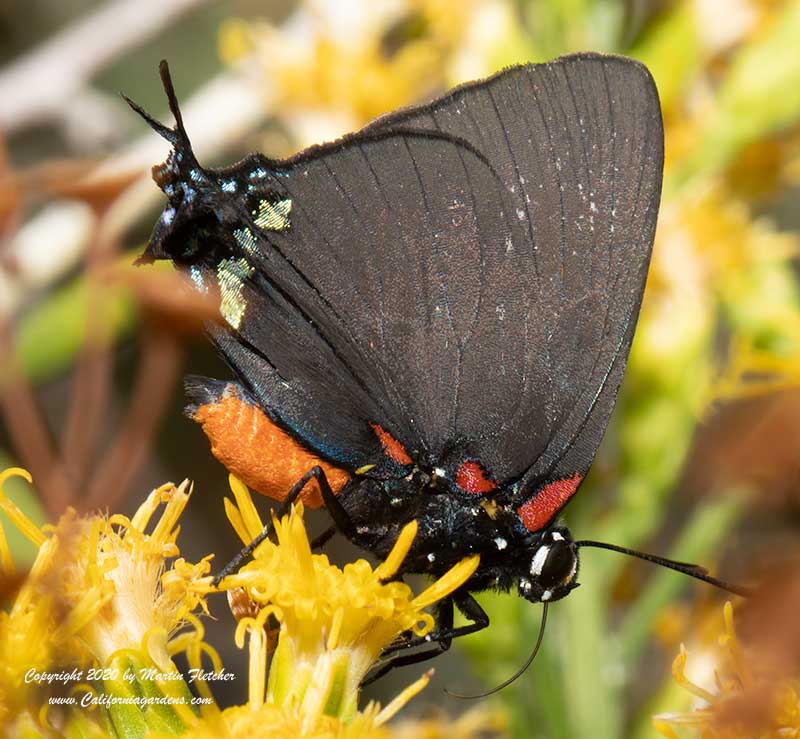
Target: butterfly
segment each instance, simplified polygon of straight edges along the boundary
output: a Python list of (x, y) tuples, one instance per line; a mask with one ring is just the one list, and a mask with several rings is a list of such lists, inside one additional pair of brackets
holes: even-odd
[[(490, 621), (473, 594), (486, 589), (515, 590), (527, 601), (549, 603), (564, 597), (578, 585), (579, 547), (595, 545), (643, 556), (718, 585), (699, 568), (595, 542), (577, 542), (558, 517), (587, 474), (611, 415), (632, 342), (649, 265), (659, 205), (663, 164), (663, 128), (656, 86), (645, 66), (626, 58), (584, 53), (517, 67), (456, 88), (433, 102), (384, 115), (357, 132), (280, 161), (253, 153), (229, 169), (202, 168), (192, 150), (165, 62), (160, 71), (176, 125), (170, 129), (130, 103), (173, 147), (165, 163), (154, 168), (154, 179), (169, 199), (140, 261), (167, 259), (188, 273), (197, 290), (218, 296), (220, 321), (208, 329), (212, 341), (237, 376), (235, 381), (188, 378), (189, 414), (202, 425), (219, 460), (256, 490), (288, 503), (325, 504), (339, 532), (380, 558), (389, 552), (403, 526), (415, 518), (419, 531), (401, 572), (441, 575), (467, 555), (480, 553), (480, 566), (462, 588), (440, 605), (433, 650), (394, 656), (393, 665), (416, 661), (448, 648), (453, 638), (487, 627)], [(454, 605), (471, 621), (454, 628)]]

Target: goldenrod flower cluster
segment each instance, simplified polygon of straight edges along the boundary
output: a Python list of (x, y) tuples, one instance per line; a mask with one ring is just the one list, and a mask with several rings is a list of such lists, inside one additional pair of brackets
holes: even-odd
[[(214, 587), (209, 555), (194, 565), (181, 558), (177, 542), (179, 518), (190, 499), (191, 484), (165, 485), (153, 491), (132, 517), (64, 514), (57, 524), (39, 529), (2, 493), (2, 484), (13, 474), (31, 479), (24, 470), (10, 469), (0, 475), (0, 509), (39, 549), (31, 571), (22, 581), (9, 610), (0, 612), (0, 726), (19, 736), (148, 737), (183, 735), (202, 737), (372, 737), (439, 736), (470, 737), (499, 729), (497, 719), (480, 710), (452, 724), (436, 720), (387, 726), (387, 721), (429, 682), (430, 672), (423, 675), (386, 706), (358, 704), (360, 682), (387, 647), (403, 634), (425, 635), (434, 628), (434, 619), (425, 609), (461, 586), (478, 566), (478, 557), (468, 557), (416, 597), (406, 584), (392, 581), (417, 534), (415, 522), (406, 526), (386, 560), (374, 568), (363, 559), (339, 568), (311, 550), (300, 505), (274, 523), (277, 542), (266, 540), (256, 551), (252, 561)], [(234, 637), (238, 646), (249, 646), (248, 699), (245, 705), (220, 709), (203, 675), (225, 672), (217, 653), (205, 640), (200, 616), (207, 611), (207, 598), (224, 589), (247, 605)], [(226, 500), (229, 519), (245, 543), (263, 528), (247, 488), (232, 476), (235, 504)], [(9, 584), (15, 578), (13, 560), (0, 526), (0, 561)], [(194, 696), (172, 659), (182, 652), (196, 676)]]

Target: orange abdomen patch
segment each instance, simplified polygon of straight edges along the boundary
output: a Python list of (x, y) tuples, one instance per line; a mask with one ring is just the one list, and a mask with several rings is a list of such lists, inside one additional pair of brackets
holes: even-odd
[[(317, 465), (323, 468), (333, 492), (338, 494), (351, 477), (349, 472), (324, 461), (303, 447), (275, 423), (258, 407), (241, 399), (229, 385), (229, 391), (215, 402), (201, 405), (194, 412), (193, 419), (200, 423), (211, 444), (211, 452), (226, 468), (255, 491), (281, 502), (290, 489), (308, 470)], [(300, 499), (307, 507), (316, 508), (324, 506), (317, 482), (311, 479), (300, 494)]]

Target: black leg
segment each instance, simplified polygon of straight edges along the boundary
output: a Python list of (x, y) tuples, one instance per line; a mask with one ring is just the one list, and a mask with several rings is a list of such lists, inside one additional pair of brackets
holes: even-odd
[[(281, 504), (277, 514), (279, 518), (285, 515), (296, 501), (303, 489), (311, 479), (316, 479), (318, 483), (326, 506), (330, 512), (336, 526), (348, 537), (354, 531), (354, 527), (347, 513), (332, 491), (322, 468), (316, 465), (294, 484)], [(226, 565), (214, 578), (213, 585), (218, 585), (222, 578), (236, 571), (246, 559), (250, 557), (254, 550), (272, 533), (272, 521), (270, 517), (263, 530)]]
[[(480, 605), (470, 593), (456, 595), (441, 602), (438, 613), (438, 629), (427, 636), (410, 639), (394, 647), (389, 647), (385, 652), (392, 655), (388, 660), (362, 681), (362, 686), (368, 685), (384, 675), (394, 668), (414, 664), (433, 658), (445, 652), (450, 648), (453, 639), (479, 631), (489, 626), (489, 617)], [(453, 607), (454, 603), (465, 617), (471, 619), (473, 623), (453, 628)], [(417, 647), (437, 642), (435, 647), (410, 654), (398, 654), (398, 652)]]
[[(415, 642), (413, 646), (430, 643), (433, 639), (427, 641), (425, 637), (415, 639), (409, 639), (395, 647), (389, 647), (385, 652), (393, 655), (369, 674), (361, 681), (361, 687), (365, 687), (382, 677), (394, 668), (417, 663), (436, 657), (449, 649), (451, 640), (440, 642), (433, 648), (407, 655), (398, 655), (398, 651), (406, 649), (410, 642)], [(453, 601), (451, 597), (445, 600), (441, 601), (437, 609), (437, 621), (440, 629), (453, 630)]]
[(317, 479), (325, 506), (331, 516), (336, 529), (351, 541), (355, 538), (356, 532), (356, 528), (347, 512), (339, 499), (333, 492), (322, 468), (316, 465), (309, 473)]
[(315, 538), (311, 543), (311, 549), (316, 550), (322, 547), (333, 537), (336, 532), (336, 526), (330, 526)]
[[(481, 630), (489, 626), (489, 617), (480, 605), (471, 594), (456, 594), (452, 600), (464, 616), (473, 622), (460, 627), (453, 628), (452, 611), (449, 619), (443, 618), (441, 609), (437, 621), (439, 625), (436, 631), (424, 637), (416, 637), (406, 640), (394, 647), (387, 648), (386, 655), (425, 645), (434, 642), (445, 643), (446, 647), (441, 651), (446, 651), (449, 647), (452, 640)], [(445, 606), (448, 601), (443, 601), (441, 607)], [(449, 608), (452, 610), (452, 603)]]

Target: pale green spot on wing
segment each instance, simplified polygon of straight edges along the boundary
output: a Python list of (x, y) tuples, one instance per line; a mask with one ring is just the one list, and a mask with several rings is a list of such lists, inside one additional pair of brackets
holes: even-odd
[(264, 199), (259, 202), (258, 210), (253, 213), (256, 225), (262, 230), (279, 231), (286, 230), (290, 225), (289, 215), (292, 208), (292, 203), (291, 199), (284, 199), (274, 202)]
[(221, 297), (220, 313), (232, 328), (238, 329), (246, 309), (246, 301), (243, 296), (244, 283), (256, 270), (244, 258), (234, 259), (224, 259), (218, 264), (217, 275)]
[(245, 227), (245, 228), (234, 230), (233, 235), (238, 244), (246, 253), (253, 254), (256, 252), (257, 246), (256, 238), (250, 229)]

